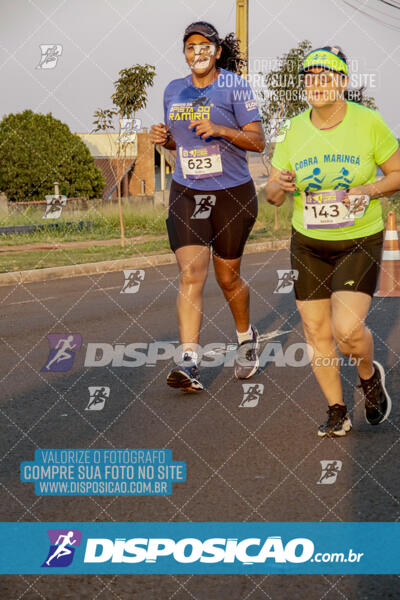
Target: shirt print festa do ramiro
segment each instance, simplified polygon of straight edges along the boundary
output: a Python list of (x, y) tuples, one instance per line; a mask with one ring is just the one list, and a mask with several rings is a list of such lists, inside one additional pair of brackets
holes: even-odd
[(218, 78), (204, 89), (193, 86), (192, 75), (171, 81), (164, 92), (164, 121), (169, 127), (177, 147), (177, 160), (173, 178), (176, 182), (191, 188), (205, 190), (217, 190), (237, 186), (250, 181), (250, 176), (245, 151), (222, 137), (211, 137), (203, 139), (196, 135), (195, 131), (189, 129), (190, 121), (208, 119), (216, 124), (238, 129), (248, 123), (261, 120), (253, 92), (244, 78), (224, 69), (219, 69)]

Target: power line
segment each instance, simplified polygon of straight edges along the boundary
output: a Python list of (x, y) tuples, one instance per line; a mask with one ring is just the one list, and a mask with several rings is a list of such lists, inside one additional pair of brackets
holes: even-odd
[(393, 7), (397, 9), (400, 9), (400, 4), (394, 4), (390, 2), (387, 0), (377, 0), (385, 4)]
[[(393, 15), (389, 15), (388, 12), (383, 11), (376, 8), (371, 7), (371, 9), (379, 13), (380, 14), (393, 19), (397, 21), (400, 21), (400, 16), (398, 17)], [(382, 0), (376, 0), (379, 1), (384, 1)], [(400, 4), (398, 8), (400, 9)]]
[(396, 31), (400, 31), (400, 28), (393, 25), (384, 21), (373, 15), (355, 6), (346, 0), (343, 0), (344, 3), (352, 8), (357, 11), (363, 14), (371, 19), (376, 22), (377, 21), (389, 28)]

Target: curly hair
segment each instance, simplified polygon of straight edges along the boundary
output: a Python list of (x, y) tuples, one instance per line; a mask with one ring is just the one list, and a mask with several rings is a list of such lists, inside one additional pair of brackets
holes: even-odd
[(240, 50), (240, 42), (235, 36), (233, 31), (225, 36), (225, 38), (221, 39), (219, 44), (222, 48), (221, 57), (216, 61), (216, 66), (236, 73), (241, 73), (244, 67), (246, 67), (247, 63)]

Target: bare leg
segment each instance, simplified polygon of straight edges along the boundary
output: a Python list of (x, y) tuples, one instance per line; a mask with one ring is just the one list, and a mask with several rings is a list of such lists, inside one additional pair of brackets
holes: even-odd
[(223, 259), (214, 255), (213, 258), (216, 279), (228, 303), (234, 319), (237, 331), (244, 332), (248, 330), (249, 326), (249, 289), (247, 284), (240, 276), (240, 269), (241, 257), (234, 259)]
[(334, 336), (341, 352), (347, 356), (351, 355), (359, 360), (357, 366), (358, 372), (361, 378), (366, 379), (370, 378), (374, 372), (373, 362), (374, 346), (371, 332), (365, 325), (365, 321), (371, 302), (371, 297), (367, 294), (361, 292), (343, 291), (337, 291), (332, 296), (332, 327)]
[(177, 299), (177, 309), (180, 335), (180, 339), (184, 350), (195, 350), (199, 340), (199, 336), (202, 318), (202, 294), (208, 271), (210, 252), (208, 246), (193, 245), (180, 247), (176, 252), (176, 256), (180, 272), (180, 278), (179, 291)]
[(331, 299), (321, 299), (319, 300), (297, 301), (297, 306), (302, 319), (306, 339), (308, 344), (312, 347), (313, 353), (311, 360), (312, 369), (321, 388), (330, 405), (337, 404), (344, 404), (340, 376), (340, 370), (336, 347), (331, 327)]

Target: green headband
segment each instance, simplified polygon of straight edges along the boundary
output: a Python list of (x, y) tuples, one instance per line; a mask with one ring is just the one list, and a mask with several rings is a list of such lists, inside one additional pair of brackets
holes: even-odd
[(348, 67), (345, 61), (331, 51), (318, 49), (311, 52), (305, 57), (302, 68), (299, 73), (304, 73), (308, 69), (312, 67), (321, 67), (329, 70), (339, 72), (348, 75)]

